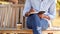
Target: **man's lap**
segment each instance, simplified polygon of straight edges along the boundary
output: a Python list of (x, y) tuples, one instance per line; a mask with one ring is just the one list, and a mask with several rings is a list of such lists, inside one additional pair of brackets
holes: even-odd
[(43, 31), (44, 30), (48, 28), (48, 21), (44, 19), (38, 18), (40, 17), (36, 14), (34, 14), (30, 15), (27, 19), (27, 27), (31, 29), (34, 27), (41, 27)]

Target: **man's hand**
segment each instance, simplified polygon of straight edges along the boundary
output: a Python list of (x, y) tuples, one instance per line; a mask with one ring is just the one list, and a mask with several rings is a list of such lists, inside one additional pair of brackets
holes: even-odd
[(50, 17), (45, 15), (44, 14), (44, 18), (48, 19), (49, 21), (50, 19)]
[(41, 18), (45, 18), (49, 20), (50, 20), (50, 17), (43, 14), (39, 14), (37, 15)]
[(34, 8), (31, 8), (30, 11), (25, 14), (26, 18), (27, 17), (33, 12), (36, 12), (32, 9)]
[(30, 14), (30, 12), (27, 12), (25, 15), (27, 18)]

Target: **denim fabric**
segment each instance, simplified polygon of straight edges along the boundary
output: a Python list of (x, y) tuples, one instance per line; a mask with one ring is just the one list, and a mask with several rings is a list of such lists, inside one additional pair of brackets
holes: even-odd
[(42, 34), (42, 30), (46, 30), (48, 27), (48, 21), (44, 19), (38, 18), (40, 17), (36, 14), (31, 14), (27, 19), (27, 26), (28, 28), (33, 30), (33, 34)]

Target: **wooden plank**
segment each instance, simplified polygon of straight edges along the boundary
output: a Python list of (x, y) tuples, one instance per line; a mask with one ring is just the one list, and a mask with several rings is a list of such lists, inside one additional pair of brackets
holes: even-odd
[(31, 34), (32, 34), (32, 31), (30, 30), (0, 30), (0, 33), (19, 33), (23, 34), (21, 33), (26, 34), (24, 33), (29, 34), (27, 33)]
[[(0, 30), (0, 33), (10, 33), (13, 34), (11, 33), (20, 34), (33, 34), (33, 31), (30, 29), (24, 29), (20, 30)], [(58, 34), (56, 33), (60, 34), (60, 30), (45, 30), (41, 32), (44, 34), (53, 34), (51, 33), (56, 34)]]
[[(19, 8), (21, 8), (20, 18), (21, 16), (20, 21), (21, 22), (23, 23), (23, 14), (22, 16), (23, 10), (23, 4), (10, 4), (12, 5), (8, 4), (10, 5), (0, 5), (0, 27), (4, 27), (9, 28), (11, 27), (12, 28), (16, 27), (17, 22), (18, 24), (19, 14)], [(1, 9), (2, 9), (2, 10), (1, 11)]]

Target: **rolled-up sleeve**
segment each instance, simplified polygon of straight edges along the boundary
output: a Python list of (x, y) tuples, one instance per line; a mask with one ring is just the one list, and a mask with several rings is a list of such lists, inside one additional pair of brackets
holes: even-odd
[(54, 0), (50, 7), (48, 11), (48, 16), (51, 18), (49, 19), (54, 19), (56, 15), (56, 2)]
[(23, 15), (24, 17), (27, 11), (28, 13), (31, 8), (30, 0), (26, 0), (23, 12)]

